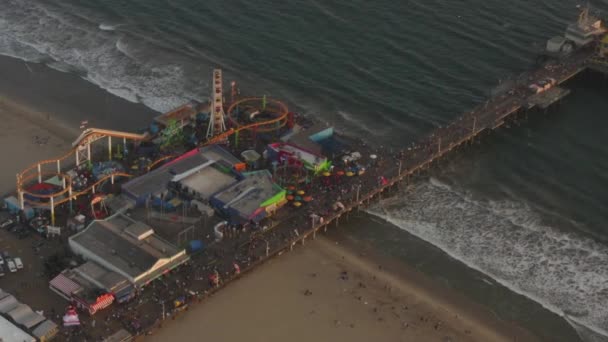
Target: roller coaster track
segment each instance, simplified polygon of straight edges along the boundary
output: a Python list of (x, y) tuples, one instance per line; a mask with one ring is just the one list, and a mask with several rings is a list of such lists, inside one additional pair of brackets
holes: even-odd
[[(132, 177), (132, 175), (122, 172), (116, 172), (106, 175), (86, 188), (78, 191), (72, 191), (71, 180), (70, 176), (61, 172), (61, 162), (66, 160), (76, 154), (79, 149), (101, 138), (110, 137), (139, 141), (149, 140), (149, 134), (139, 134), (103, 129), (91, 128), (85, 130), (72, 144), (72, 148), (65, 154), (57, 158), (44, 160), (38, 162), (26, 168), (17, 175), (17, 190), (20, 196), (28, 195), (31, 198), (36, 198), (42, 200), (47, 200), (52, 199), (54, 205), (58, 205), (76, 197), (89, 192), (107, 180), (117, 177)], [(26, 190), (26, 186), (36, 177), (39, 182), (44, 176), (61, 176), (66, 184), (65, 188), (57, 192), (49, 194), (39, 194)], [(43, 166), (52, 164), (57, 167), (57, 172), (41, 172)], [(23, 201), (35, 207), (46, 206), (41, 203), (27, 199), (22, 197)], [(56, 201), (53, 199), (60, 198)]]
[[(38, 194), (23, 190), (23, 194), (40, 199), (60, 198), (53, 201), (53, 205), (56, 206), (67, 202), (71, 199), (75, 199), (79, 196), (84, 195), (90, 192), (106, 181), (119, 177), (131, 177), (134, 175), (122, 172), (114, 172), (106, 175), (84, 189), (70, 192), (70, 187), (68, 187), (52, 194)], [(45, 202), (33, 201), (25, 197), (24, 202), (33, 207), (46, 207), (49, 205)], [(62, 176), (66, 177), (66, 184), (71, 184), (71, 177), (65, 174)]]
[[(227, 131), (212, 138), (203, 143), (203, 146), (210, 145), (225, 140), (230, 136), (244, 130), (255, 130), (259, 133), (274, 131), (286, 125), (289, 113), (288, 107), (280, 101), (272, 99), (267, 99), (265, 100), (278, 106), (280, 110), (280, 115), (275, 118), (269, 120), (253, 123), (232, 128)], [(248, 102), (263, 101), (263, 98), (255, 97), (241, 99), (233, 104), (232, 103), (227, 112), (232, 122), (237, 122), (230, 117), (230, 116), (234, 109), (238, 106)], [(276, 123), (279, 125), (271, 126)]]
[[(90, 128), (84, 131), (72, 144), (72, 148), (65, 154), (58, 158), (43, 160), (31, 165), (17, 175), (17, 189), (23, 203), (27, 203), (33, 207), (49, 207), (47, 203), (41, 200), (51, 200), (53, 206), (59, 205), (77, 197), (91, 192), (97, 187), (106, 181), (118, 177), (133, 177), (133, 175), (121, 171), (108, 174), (85, 188), (74, 192), (72, 186), (72, 180), (70, 176), (61, 172), (61, 162), (78, 153), (78, 149), (88, 145), (97, 140), (107, 137), (119, 138), (138, 141), (144, 141), (150, 139), (149, 135), (94, 128)], [(215, 136), (204, 142), (202, 146), (214, 144), (225, 140), (230, 136), (244, 130), (254, 130), (258, 132), (271, 132), (286, 125), (289, 113), (287, 106), (278, 100), (255, 97), (241, 99), (233, 104), (228, 108), (228, 113), (232, 112), (236, 107), (245, 103), (266, 101), (277, 106), (279, 110), (279, 116), (268, 120), (242, 125)], [(59, 191), (48, 194), (39, 194), (26, 190), (26, 185), (36, 178), (40, 181), (45, 176), (61, 176), (66, 186)], [(160, 158), (151, 163), (147, 168), (148, 172), (157, 165), (176, 156), (168, 155)], [(56, 163), (57, 172), (41, 172), (42, 166)], [(28, 198), (35, 198), (41, 201), (35, 201)]]

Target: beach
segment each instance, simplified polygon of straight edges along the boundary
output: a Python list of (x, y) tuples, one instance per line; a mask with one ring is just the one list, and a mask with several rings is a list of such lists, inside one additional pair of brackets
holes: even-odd
[(0, 55), (0, 73), (4, 77), (0, 84), (0, 121), (3, 129), (0, 133), (0, 142), (3, 157), (10, 156), (1, 169), (0, 195), (15, 190), (16, 173), (39, 160), (55, 158), (66, 153), (71, 148), (71, 144), (81, 132), (80, 125), (82, 121), (88, 121), (88, 127), (96, 127), (120, 130), (134, 130), (145, 126), (156, 113), (143, 105), (132, 103), (111, 94), (75, 75), (56, 71), (40, 64), (28, 63)]
[[(165, 323), (163, 328), (150, 337), (151, 342), (177, 338), (181, 341), (197, 341), (203, 337), (218, 340), (281, 341), (334, 341), (338, 340), (361, 341), (380, 340), (384, 341), (417, 340), (456, 341), (533, 341), (534, 337), (522, 329), (501, 321), (490, 312), (404, 264), (361, 253), (331, 237), (322, 237), (270, 261), (219, 292), (201, 304), (191, 307), (187, 313)], [(0, 116), (4, 129), (0, 138), (2, 155), (11, 160), (1, 171), (0, 189), (5, 193), (15, 190), (15, 173), (40, 159), (53, 158), (66, 152), (79, 132), (78, 124), (90, 116), (99, 118), (96, 122), (102, 127), (132, 131), (148, 123), (154, 112), (141, 105), (118, 98), (74, 75), (61, 73), (36, 64), (27, 64), (8, 58), (0, 57), (0, 67), (19, 84), (13, 88), (4, 83), (0, 87)], [(31, 306), (43, 302), (45, 298), (32, 299), (20, 298)], [(28, 82), (18, 77), (18, 72), (33, 73)], [(66, 94), (77, 94), (78, 101), (71, 101)], [(25, 91), (31, 87), (38, 90), (34, 93)]]
[(150, 341), (164, 341), (174, 338), (184, 341), (199, 341), (203, 335), (206, 339), (225, 341), (241, 340), (256, 341), (485, 341), (535, 341), (534, 337), (525, 331), (497, 320), (487, 311), (455, 295), (448, 289), (432, 284), (421, 274), (400, 263), (398, 270), (375, 264), (374, 260), (358, 254), (328, 237), (320, 237), (295, 250), (270, 261), (175, 320), (164, 324), (162, 329), (150, 337)]

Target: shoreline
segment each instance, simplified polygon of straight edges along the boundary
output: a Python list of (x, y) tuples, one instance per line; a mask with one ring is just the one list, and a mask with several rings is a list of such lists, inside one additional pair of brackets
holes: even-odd
[[(16, 120), (21, 120), (23, 126), (35, 126), (53, 135), (52, 139), (56, 139), (68, 145), (72, 140), (67, 136), (76, 133), (71, 137), (75, 139), (79, 132), (74, 125), (87, 117), (78, 117), (83, 110), (89, 109), (89, 105), (83, 107), (76, 104), (69, 105), (61, 101), (61, 97), (48, 99), (39, 99), (39, 103), (30, 104), (26, 98), (26, 94), (21, 94), (21, 97), (3, 93), (0, 85), (0, 97), (2, 104), (0, 105), (4, 110), (13, 114), (17, 112), (21, 114)], [(86, 94), (95, 99), (93, 102), (106, 101), (103, 99), (109, 96), (116, 97), (93, 85), (90, 85), (86, 91), (92, 91)], [(349, 257), (351, 264), (355, 264), (354, 268), (360, 267), (362, 272), (369, 273), (373, 271), (373, 261), (367, 261), (370, 265), (356, 258)], [(112, 112), (104, 111), (102, 107), (100, 110), (103, 115), (103, 119), (98, 122), (120, 122), (120, 126), (126, 125), (124, 121), (118, 120), (118, 113), (116, 117), (112, 117)], [(152, 116), (148, 116), (147, 112), (151, 113), (154, 112), (145, 108), (131, 120), (136, 121), (141, 120), (147, 123), (151, 121)], [(120, 110), (121, 113), (130, 109), (140, 107), (143, 105), (134, 104), (122, 99), (116, 98), (120, 106), (124, 106), (125, 110)], [(403, 292), (413, 291), (415, 292), (420, 290), (419, 286), (417, 287), (412, 282), (408, 285), (403, 285), (399, 286)], [(421, 292), (419, 296), (432, 303), (436, 300), (429, 289), (425, 292)], [(82, 83), (89, 83), (75, 75), (66, 74), (68, 77), (63, 81), (72, 82), (77, 79)], [(50, 106), (48, 111), (40, 111), (40, 107), (45, 103), (54, 103), (56, 107)], [(490, 336), (494, 337), (492, 330), (489, 326), (479, 330)], [(333, 257), (337, 257), (335, 253), (356, 254), (356, 250), (342, 252), (334, 251)], [(397, 276), (388, 274), (391, 282), (399, 283)], [(471, 300), (461, 303), (461, 308), (465, 308), (469, 305), (474, 304)], [(21, 153), (19, 154), (26, 158), (35, 158), (33, 154)], [(248, 272), (247, 277), (257, 274), (260, 270), (256, 270), (256, 272)], [(61, 110), (51, 110), (66, 107), (70, 107), (70, 110), (65, 111)], [(425, 275), (420, 274), (412, 277), (420, 280)], [(284, 256), (280, 262), (288, 262), (283, 260), (287, 260), (294, 259)], [(213, 296), (222, 295), (229, 290), (226, 289)], [(52, 146), (59, 149), (63, 148), (61, 143)], [(425, 284), (433, 285), (430, 277)], [(1, 60), (8, 57), (0, 57), (0, 70), (3, 62)], [(58, 115), (52, 115), (51, 112), (58, 112), (63, 113)], [(103, 127), (119, 129), (121, 127), (104, 126)], [(60, 72), (49, 69), (51, 74)], [(100, 90), (105, 93), (100, 98), (99, 93)], [(263, 263), (273, 263), (274, 259)], [(479, 320), (472, 319), (474, 325)], [(47, 155), (45, 158), (54, 157), (54, 155)], [(387, 261), (382, 261), (383, 264), (391, 264)], [(299, 250), (308, 248), (310, 247), (296, 248)], [(41, 71), (48, 76), (48, 71)], [(71, 86), (75, 86), (81, 87), (80, 83)], [(131, 127), (137, 127), (134, 122)], [(41, 153), (47, 153), (47, 151), (38, 151)], [(83, 87), (78, 89), (87, 89), (87, 87)], [(451, 309), (456, 309), (459, 307), (455, 306)], [(45, 66), (37, 65), (41, 68)], [(61, 153), (66, 152), (63, 149)], [(484, 317), (481, 314), (479, 318)], [(12, 62), (19, 64), (17, 61)], [(25, 167), (30, 164), (21, 166)]]
[(368, 263), (367, 267), (377, 266), (387, 278), (392, 278), (398, 283), (416, 293), (426, 301), (432, 302), (447, 312), (454, 313), (464, 321), (483, 328), (484, 340), (527, 341), (537, 341), (541, 339), (522, 326), (514, 322), (506, 321), (498, 316), (493, 310), (469, 298), (464, 294), (433, 279), (428, 275), (420, 271), (416, 267), (396, 258), (383, 255), (371, 246), (363, 246), (363, 242), (355, 241), (347, 235), (345, 231), (334, 230), (327, 236), (327, 240), (341, 245), (341, 251), (346, 251), (354, 254), (361, 260)]
[(87, 127), (91, 127), (129, 131), (134, 129), (138, 130), (149, 125), (153, 117), (159, 113), (140, 103), (134, 103), (115, 95), (75, 74), (58, 71), (49, 67), (44, 64), (27, 62), (11, 57), (0, 55), (0, 74), (4, 75), (0, 86), (0, 98), (12, 105), (35, 112), (41, 116), (30, 115), (32, 121), (47, 119), (66, 129), (76, 132), (74, 139), (82, 132), (79, 128), (81, 121), (87, 120), (89, 123)]

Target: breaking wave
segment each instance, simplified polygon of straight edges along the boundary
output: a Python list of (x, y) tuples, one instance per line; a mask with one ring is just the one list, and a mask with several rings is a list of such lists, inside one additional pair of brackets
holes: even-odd
[(117, 27), (121, 26), (118, 24), (115, 25), (102, 23), (99, 25), (99, 29), (105, 31), (115, 31)]
[(608, 301), (608, 246), (568, 230), (563, 230), (544, 224), (542, 217), (526, 204), (507, 200), (498, 201), (477, 199), (432, 177), (428, 182), (421, 183), (408, 195), (390, 199), (370, 209), (370, 213), (379, 216), (414, 235), (437, 246), (453, 257), (491, 277), (503, 285), (536, 301), (548, 309), (566, 318), (586, 340), (592, 340), (587, 336), (599, 334), (601, 338), (608, 337), (608, 310), (605, 305)]
[(193, 64), (159, 52), (157, 48), (127, 33), (114, 31), (118, 25), (102, 24), (98, 27), (93, 23), (60, 11), (55, 11), (51, 8), (31, 0), (9, 0), (4, 7), (5, 11), (0, 12), (0, 29), (3, 33), (0, 38), (0, 54), (35, 62), (44, 62), (52, 68), (62, 71), (78, 70), (79, 74), (84, 73), (83, 77), (111, 93), (133, 102), (140, 102), (153, 109), (162, 112), (178, 106), (191, 99), (204, 99), (207, 92), (206, 85), (188, 77), (188, 67)]

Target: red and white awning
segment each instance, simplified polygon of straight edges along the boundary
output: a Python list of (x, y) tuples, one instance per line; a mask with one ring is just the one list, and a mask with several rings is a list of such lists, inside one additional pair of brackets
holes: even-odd
[(114, 296), (110, 294), (104, 294), (98, 298), (97, 302), (89, 306), (89, 311), (91, 315), (98, 311), (103, 309), (109, 306), (113, 303), (114, 299)]

